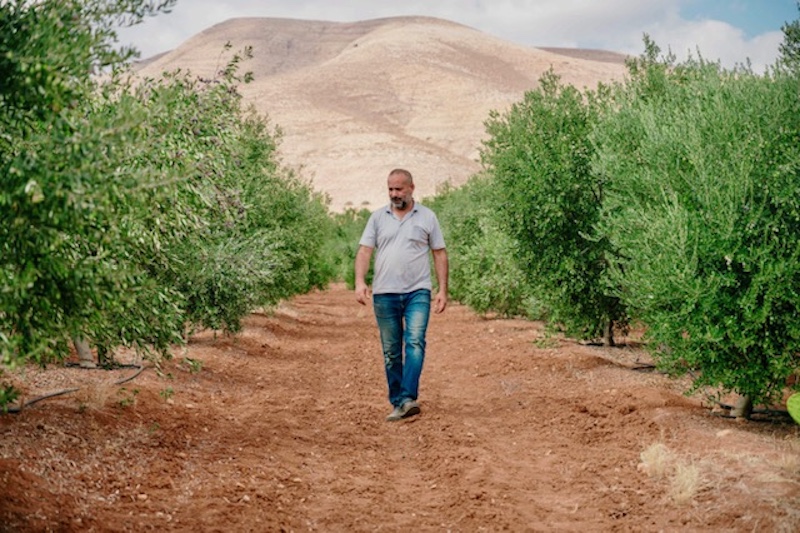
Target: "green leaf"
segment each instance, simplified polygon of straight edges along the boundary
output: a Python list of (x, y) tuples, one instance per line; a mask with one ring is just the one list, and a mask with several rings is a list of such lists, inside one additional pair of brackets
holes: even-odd
[(795, 393), (788, 398), (787, 403), (787, 409), (789, 413), (793, 419), (796, 423), (800, 424), (800, 393)]

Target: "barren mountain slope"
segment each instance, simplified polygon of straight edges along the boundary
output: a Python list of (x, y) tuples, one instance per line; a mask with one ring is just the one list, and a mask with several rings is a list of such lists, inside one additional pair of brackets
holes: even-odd
[(149, 76), (177, 68), (189, 69), (193, 74), (209, 77), (227, 61), (222, 47), (229, 41), (235, 50), (252, 45), (254, 58), (243, 66), (254, 73), (256, 81), (242, 88), (243, 95), (285, 132), (281, 147), (285, 164), (301, 169), (302, 174), (331, 197), (331, 209), (338, 211), (350, 206), (374, 209), (386, 201), (385, 176), (392, 167), (406, 167), (417, 176), (417, 198), (433, 195), (438, 185), (448, 180), (457, 186), (479, 170), (478, 152), (485, 134), (484, 123), (492, 109), (502, 111), (523, 97), (525, 91), (534, 88), (541, 74), (551, 67), (569, 84), (593, 88), (597, 82), (621, 78), (624, 72), (623, 55), (575, 50), (525, 48), (449, 21), (424, 17), (399, 17), (350, 23), (261, 18), (232, 19), (198, 34), (173, 51), (143, 65), (139, 73)]

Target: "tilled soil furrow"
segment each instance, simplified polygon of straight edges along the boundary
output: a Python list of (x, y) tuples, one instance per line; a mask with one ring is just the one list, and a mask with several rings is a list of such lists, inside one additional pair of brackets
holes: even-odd
[[(656, 373), (630, 370), (647, 357), (634, 343), (615, 349), (584, 345), (547, 334), (538, 322), (480, 317), (454, 302), (444, 314), (432, 316), (420, 395), (421, 415), (391, 424), (377, 330), (371, 308), (357, 305), (351, 292), (339, 285), (287, 301), (272, 312), (252, 314), (237, 337), (200, 331), (174, 357), (122, 387), (96, 386), (92, 392), (55, 398), (0, 420), (0, 531), (585, 531), (796, 531), (800, 525), (800, 434), (789, 424), (737, 423), (711, 416), (699, 399), (683, 397), (681, 384)], [(43, 376), (30, 374), (18, 382), (32, 395)], [(59, 374), (59, 386), (70, 377)]]

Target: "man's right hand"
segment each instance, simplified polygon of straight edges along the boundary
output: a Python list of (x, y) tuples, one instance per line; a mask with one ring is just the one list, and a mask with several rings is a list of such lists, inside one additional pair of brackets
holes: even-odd
[(366, 305), (369, 298), (369, 289), (365, 279), (370, 266), (370, 262), (373, 250), (372, 248), (366, 246), (360, 245), (356, 255), (354, 267), (355, 275), (355, 292), (356, 300), (363, 305)]
[(356, 299), (360, 304), (365, 305), (367, 304), (369, 297), (368, 291), (368, 286), (365, 284), (357, 284), (355, 292)]

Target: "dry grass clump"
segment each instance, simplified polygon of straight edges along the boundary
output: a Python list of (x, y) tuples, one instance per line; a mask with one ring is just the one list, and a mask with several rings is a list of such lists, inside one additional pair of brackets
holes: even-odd
[(98, 411), (107, 407), (111, 400), (116, 394), (119, 387), (107, 382), (96, 382), (92, 383), (87, 383), (73, 394), (78, 404), (79, 411), (92, 410)]
[(673, 462), (673, 455), (665, 445), (661, 443), (655, 443), (650, 446), (640, 454), (641, 462), (638, 469), (645, 471), (651, 478), (658, 479), (663, 479), (668, 473)]
[(692, 501), (703, 485), (703, 478), (699, 467), (693, 463), (680, 459), (662, 443), (654, 443), (640, 454), (641, 462), (638, 469), (646, 472), (651, 478), (659, 480), (666, 479), (669, 483), (669, 497), (675, 503), (681, 505)]
[(698, 492), (702, 484), (702, 478), (700, 470), (696, 465), (679, 461), (674, 464), (673, 472), (670, 478), (670, 485), (669, 494), (672, 500), (677, 504), (681, 505), (690, 502)]
[(779, 458), (775, 462), (776, 466), (786, 473), (791, 475), (800, 477), (800, 440), (793, 440), (788, 443), (786, 453), (781, 454)]

